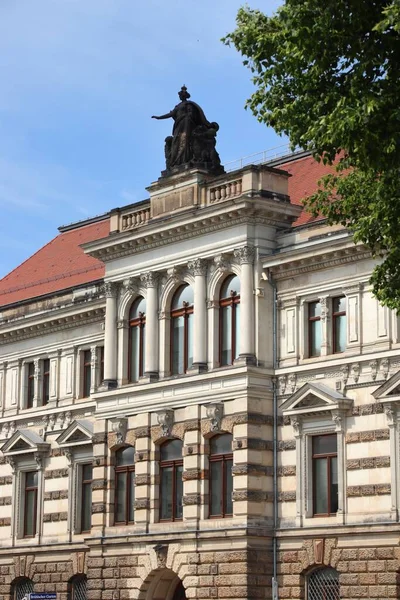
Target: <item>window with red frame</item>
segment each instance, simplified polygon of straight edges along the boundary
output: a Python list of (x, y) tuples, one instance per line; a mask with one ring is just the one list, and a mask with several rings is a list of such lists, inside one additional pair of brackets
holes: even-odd
[(308, 333), (309, 353), (309, 357), (313, 357), (320, 356), (321, 352), (322, 333), (321, 320), (321, 306), (320, 302), (310, 302), (308, 305)]
[(345, 351), (346, 347), (347, 334), (346, 327), (347, 323), (346, 316), (346, 298), (344, 295), (343, 297), (332, 298), (332, 307), (333, 349), (333, 353), (340, 353)]
[(92, 488), (93, 478), (92, 471), (93, 473), (92, 464), (80, 464), (81, 472), (81, 495), (80, 518), (80, 532), (88, 532), (91, 530), (92, 512)]
[(33, 537), (36, 535), (37, 527), (37, 507), (38, 485), (38, 472), (36, 471), (24, 472), (24, 524), (23, 533), (24, 537)]
[(337, 513), (338, 507), (338, 477), (337, 454), (337, 434), (328, 435), (313, 436), (312, 441), (313, 484), (313, 513), (317, 516), (329, 516)]
[(221, 288), (219, 305), (220, 309), (220, 366), (232, 365), (234, 361), (239, 355), (240, 333), (240, 278), (234, 275), (230, 275), (223, 283)]
[(115, 524), (123, 524), (134, 523), (135, 482), (135, 449), (131, 446), (117, 450), (115, 454)]
[(139, 297), (133, 303), (130, 311), (129, 320), (129, 358), (128, 373), (130, 382), (137, 382), (144, 373), (145, 350), (146, 316), (146, 301), (143, 297)]
[(42, 392), (42, 404), (44, 405), (48, 404), (49, 400), (50, 386), (50, 361), (49, 359), (45, 359), (44, 361), (43, 359), (43, 369)]
[(209, 479), (209, 517), (224, 517), (232, 515), (233, 511), (232, 497), (233, 485), (232, 468), (233, 464), (232, 441), (232, 435), (227, 433), (215, 436), (210, 440), (209, 470), (210, 474)]
[(27, 364), (27, 399), (26, 404), (27, 408), (33, 408), (34, 394), (35, 372), (34, 364), (35, 363), (31, 362)]
[(182, 478), (183, 468), (183, 460), (182, 456), (183, 444), (181, 440), (175, 439), (165, 442), (160, 448), (160, 521), (172, 521), (181, 520), (183, 515), (182, 499), (183, 495), (183, 482)]
[(180, 287), (173, 296), (171, 307), (171, 370), (172, 374), (183, 374), (192, 366), (193, 360), (193, 327), (194, 307), (193, 309), (194, 296), (192, 287), (187, 284)]

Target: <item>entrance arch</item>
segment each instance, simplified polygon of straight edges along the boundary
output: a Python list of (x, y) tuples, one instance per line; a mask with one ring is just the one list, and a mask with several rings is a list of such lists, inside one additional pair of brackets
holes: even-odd
[(182, 581), (176, 573), (170, 569), (164, 568), (152, 572), (146, 579), (140, 592), (138, 600), (186, 600), (186, 595), (184, 586)]

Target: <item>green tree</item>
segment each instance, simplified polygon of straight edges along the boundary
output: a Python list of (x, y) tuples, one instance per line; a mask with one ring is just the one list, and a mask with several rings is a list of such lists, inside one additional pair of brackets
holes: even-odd
[(310, 211), (324, 215), (330, 224), (341, 223), (353, 231), (355, 241), (364, 243), (380, 261), (372, 274), (374, 294), (384, 304), (400, 312), (400, 0), (286, 0), (271, 18), (259, 11), (246, 7), (239, 10), (236, 29), (222, 40), (228, 45), (232, 44), (245, 57), (244, 64), (251, 69), (256, 90), (246, 104), (260, 121), (288, 136), (293, 148), (298, 147), (311, 151), (316, 159), (336, 164), (336, 171), (321, 180), (318, 192), (304, 201)]

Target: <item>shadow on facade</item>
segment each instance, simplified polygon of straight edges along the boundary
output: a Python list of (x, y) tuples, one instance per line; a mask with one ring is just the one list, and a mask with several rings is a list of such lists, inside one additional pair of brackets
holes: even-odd
[(186, 600), (186, 596), (185, 589), (181, 580), (173, 571), (167, 568), (153, 571), (147, 578), (144, 583), (141, 591), (138, 600)]

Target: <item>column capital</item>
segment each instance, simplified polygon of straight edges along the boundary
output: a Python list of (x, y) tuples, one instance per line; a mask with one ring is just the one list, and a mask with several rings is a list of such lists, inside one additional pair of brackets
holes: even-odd
[(195, 276), (205, 276), (207, 272), (207, 261), (201, 258), (197, 258), (188, 262), (188, 268), (191, 273)]
[(140, 279), (146, 288), (156, 288), (158, 285), (159, 277), (160, 277), (159, 273), (155, 272), (147, 272), (140, 274)]
[(230, 255), (223, 253), (214, 257), (214, 261), (215, 267), (224, 273), (230, 271), (231, 267)]
[(103, 292), (107, 299), (108, 298), (116, 298), (120, 284), (119, 282), (104, 282), (103, 287)]
[(253, 264), (255, 256), (255, 248), (252, 246), (243, 246), (243, 247), (235, 249), (234, 251), (234, 255), (241, 265), (246, 264)]

